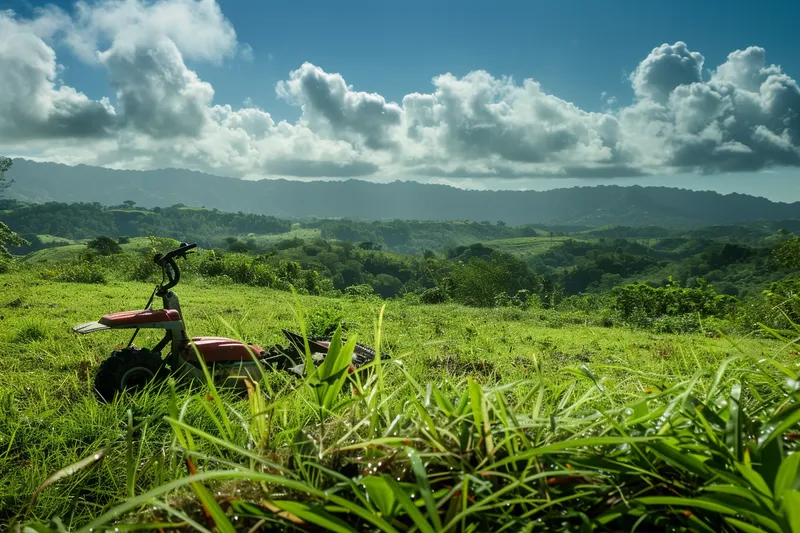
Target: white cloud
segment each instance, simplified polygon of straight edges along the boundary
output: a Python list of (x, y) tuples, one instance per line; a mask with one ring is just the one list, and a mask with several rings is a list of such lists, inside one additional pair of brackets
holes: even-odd
[(680, 41), (672, 45), (664, 44), (652, 50), (650, 54), (641, 62), (630, 76), (631, 81), (635, 94), (642, 99), (648, 99), (661, 102), (665, 101), (673, 90), (679, 86), (692, 84), (701, 81), (704, 58), (700, 53), (690, 51), (686, 44)]
[[(107, 49), (110, 42), (124, 47), (133, 43), (158, 43), (166, 39), (172, 41), (186, 59), (219, 63), (224, 59), (233, 56), (237, 50), (237, 38), (233, 26), (224, 16), (216, 0), (103, 0), (91, 2), (82, 1), (76, 2), (74, 15), (68, 29), (66, 41), (86, 62), (95, 60), (98, 50)], [(249, 46), (244, 45), (245, 55)]]
[(653, 51), (632, 76), (639, 100), (632, 105), (620, 111), (621, 130), (624, 134), (623, 150), (631, 154), (641, 167), (656, 171), (663, 169), (709, 173), (724, 171), (756, 170), (776, 165), (800, 165), (800, 91), (796, 82), (775, 65), (765, 65), (765, 50), (754, 47), (731, 53), (725, 62), (714, 70), (707, 81), (701, 79), (702, 56), (689, 51), (681, 42), (672, 47), (659, 47)]
[(116, 118), (115, 112), (108, 100), (92, 101), (84, 94), (70, 87), (61, 85), (57, 81), (56, 53), (43, 40), (54, 35), (63, 22), (56, 12), (42, 12), (42, 16), (33, 21), (17, 21), (11, 12), (0, 12), (0, 140), (8, 137), (20, 140), (41, 138), (68, 137), (80, 138), (102, 135), (112, 126)]
[[(657, 173), (757, 170), (779, 165), (800, 165), (800, 91), (796, 82), (777, 66), (767, 64), (765, 50), (755, 47), (732, 52), (723, 64), (704, 72), (705, 58), (682, 41), (655, 47), (628, 76), (636, 98), (627, 106), (603, 92), (600, 112), (590, 112), (547, 92), (533, 79), (518, 81), (476, 70), (460, 78), (448, 73), (433, 77), (431, 92), (408, 94), (398, 103), (348, 85), (344, 77), (308, 62), (301, 65), (274, 88), (278, 96), (299, 107), (298, 121), (277, 121), (248, 98), (240, 109), (214, 100), (214, 88), (195, 73), (185, 62), (251, 61), (253, 48), (239, 43), (234, 29), (214, 0), (108, 0), (78, 3), (71, 15), (53, 6), (39, 10), (31, 20), (0, 12), (0, 145), (45, 159), (128, 168), (182, 167), (244, 177), (280, 176), (313, 177), (381, 176), (418, 177), (449, 182), (536, 177), (587, 177), (608, 178)], [(84, 61), (108, 72), (109, 98), (92, 100), (78, 89), (60, 83), (55, 47), (65, 45)]]
[(279, 83), (276, 89), (278, 95), (292, 103), (300, 105), (302, 112), (301, 121), (317, 131), (322, 131), (332, 137), (345, 139), (373, 150), (387, 149), (393, 146), (391, 129), (401, 123), (402, 110), (396, 103), (387, 103), (380, 94), (353, 91), (340, 74), (329, 74), (311, 63), (304, 63), (300, 68), (290, 73), (290, 79)]

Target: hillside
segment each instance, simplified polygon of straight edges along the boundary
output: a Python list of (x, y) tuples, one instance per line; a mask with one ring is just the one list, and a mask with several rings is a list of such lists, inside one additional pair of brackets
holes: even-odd
[(70, 166), (17, 159), (8, 175), (16, 181), (8, 191), (12, 198), (28, 202), (98, 202), (105, 205), (116, 205), (128, 199), (143, 207), (167, 206), (178, 204), (219, 209), (223, 211), (262, 214), (283, 218), (325, 217), (330, 218), (344, 217), (365, 219), (448, 220), (502, 221), (511, 225), (538, 224), (607, 225), (685, 227), (750, 221), (800, 218), (800, 202), (789, 204), (741, 194), (728, 195), (663, 187), (619, 186), (582, 187), (547, 191), (469, 191), (441, 185), (422, 184), (410, 181), (379, 184), (356, 180), (303, 182), (278, 179), (252, 181), (227, 178), (184, 170), (124, 171), (82, 165)]

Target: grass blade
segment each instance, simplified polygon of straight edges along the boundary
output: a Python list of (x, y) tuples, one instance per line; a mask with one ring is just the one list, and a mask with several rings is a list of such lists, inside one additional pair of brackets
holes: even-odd
[(791, 455), (783, 459), (779, 470), (775, 480), (774, 489), (774, 493), (776, 504), (780, 502), (784, 495), (790, 491), (795, 491), (800, 490), (800, 453), (796, 452)]
[(403, 509), (419, 530), (423, 533), (436, 533), (434, 527), (428, 522), (409, 496), (399, 483), (392, 478), (388, 476), (385, 479), (394, 493), (398, 503)]
[(307, 522), (314, 524), (328, 531), (339, 533), (356, 533), (357, 530), (350, 527), (347, 523), (336, 517), (319, 507), (314, 507), (304, 503), (294, 501), (278, 500), (274, 500), (270, 502), (282, 510), (292, 514)]
[(725, 441), (738, 462), (743, 459), (742, 437), (742, 430), (740, 418), (741, 414), (740, 408), (741, 388), (740, 382), (733, 385), (729, 399), (729, 417), (726, 426)]

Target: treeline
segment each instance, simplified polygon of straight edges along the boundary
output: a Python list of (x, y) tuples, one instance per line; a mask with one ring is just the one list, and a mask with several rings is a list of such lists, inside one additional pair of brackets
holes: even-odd
[[(232, 238), (227, 249), (204, 250), (181, 266), (187, 276), (199, 276), (217, 283), (234, 283), (336, 297), (348, 295), (360, 297), (402, 298), (424, 304), (454, 302), (470, 306), (554, 310), (561, 319), (603, 325), (625, 324), (665, 332), (688, 332), (712, 325), (728, 324), (746, 330), (759, 322), (773, 328), (788, 328), (800, 318), (800, 237), (785, 234), (770, 246), (753, 247), (724, 242), (703, 248), (681, 244), (674, 250), (660, 250), (620, 239), (593, 243), (566, 241), (538, 257), (543, 273), (516, 257), (479, 243), (457, 247), (442, 255), (429, 251), (421, 255), (403, 255), (375, 249), (372, 242), (356, 244), (343, 241), (284, 239), (267, 251), (253, 252), (242, 251), (243, 243)], [(152, 261), (152, 252), (171, 248), (177, 243), (153, 238), (153, 250), (124, 253), (111, 238), (97, 238), (72, 263), (36, 265), (44, 278), (67, 282), (104, 283), (108, 274), (138, 281), (155, 281), (159, 275)], [(665, 279), (636, 280), (637, 274), (669, 264), (668, 257), (684, 259), (687, 276), (695, 270), (708, 273), (727, 272), (727, 276), (749, 272), (751, 285), (760, 283), (761, 289), (727, 294), (701, 276), (689, 276), (690, 285), (668, 275)], [(601, 288), (601, 284), (616, 275), (615, 283)], [(761, 268), (771, 275), (755, 278)], [(587, 278), (598, 278), (587, 284)]]
[(196, 242), (205, 243), (218, 235), (259, 234), (279, 234), (291, 231), (291, 222), (270, 216), (239, 213), (229, 213), (200, 208), (188, 208), (180, 204), (162, 208), (157, 207), (150, 209), (138, 208), (132, 200), (117, 206), (105, 207), (97, 203), (63, 203), (25, 204), (6, 200), (0, 202), (0, 220), (32, 244), (16, 253), (24, 253), (49, 246), (37, 236), (49, 235), (70, 239), (85, 239), (105, 235), (116, 238), (155, 235), (185, 240), (189, 234)]
[(791, 269), (789, 262), (780, 259), (781, 250), (789, 249), (797, 238), (785, 229), (770, 237), (761, 239), (756, 245), (703, 238), (683, 237), (669, 237), (655, 241), (650, 244), (624, 239), (600, 239), (593, 241), (568, 240), (529, 260), (527, 265), (537, 274), (557, 278), (565, 296), (587, 293), (601, 293), (621, 284), (640, 282), (662, 287), (671, 278), (686, 287), (695, 287), (701, 279), (708, 282), (720, 293), (736, 296), (747, 296), (764, 290), (769, 284), (786, 276)]
[[(369, 222), (347, 219), (320, 219), (301, 222), (304, 227), (319, 228), (322, 239), (373, 243), (376, 249), (385, 249), (408, 254), (422, 253), (426, 250), (441, 251), (461, 245), (510, 238), (535, 236), (552, 232), (563, 234), (566, 228), (559, 228), (554, 230), (531, 226), (508, 226), (502, 221), (491, 222), (459, 221), (452, 222), (434, 221), (412, 221), (398, 220)], [(585, 228), (575, 227), (570, 229), (574, 231)]]

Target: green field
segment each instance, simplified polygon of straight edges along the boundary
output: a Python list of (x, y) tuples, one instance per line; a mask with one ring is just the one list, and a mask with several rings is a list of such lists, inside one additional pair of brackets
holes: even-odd
[[(75, 259), (83, 252), (87, 250), (86, 243), (88, 239), (61, 246), (57, 246), (36, 251), (29, 254), (22, 258), (22, 262), (27, 264), (50, 263), (59, 263), (68, 262)], [(146, 250), (150, 248), (150, 239), (146, 237), (132, 237), (128, 243), (119, 245), (123, 251), (130, 252)], [(48, 236), (40, 235), (39, 237), (45, 242)]]
[(535, 237), (524, 237), (496, 240), (483, 243), (490, 248), (515, 255), (521, 258), (528, 258), (543, 254), (552, 248), (559, 245), (567, 240), (574, 240), (578, 241), (582, 240), (568, 237), (560, 237), (539, 236)]
[(320, 231), (317, 229), (299, 228), (295, 227), (290, 231), (286, 233), (267, 235), (250, 235), (242, 236), (242, 238), (248, 239), (252, 238), (257, 246), (261, 248), (265, 248), (273, 245), (283, 240), (290, 239), (301, 239), (305, 241), (310, 241), (320, 237)]
[[(796, 460), (784, 459), (786, 502), (771, 504), (760, 515), (718, 510), (742, 500), (741, 491), (777, 483), (760, 469), (737, 474), (743, 448), (759, 431), (775, 443), (775, 422), (770, 433), (751, 424), (745, 430), (744, 410), (756, 417), (778, 416), (779, 459), (795, 446), (779, 434), (797, 426), (798, 406), (784, 390), (787, 376), (797, 376), (796, 347), (782, 342), (747, 338), (709, 338), (707, 335), (664, 335), (622, 328), (593, 328), (552, 310), (474, 309), (455, 305), (413, 305), (400, 300), (387, 303), (381, 331), (383, 349), (394, 358), (375, 369), (358, 394), (342, 392), (345, 401), (327, 412), (320, 412), (313, 389), (285, 373), (265, 376), (261, 394), (248, 399), (223, 391), (217, 401), (214, 389), (178, 386), (175, 394), (154, 389), (109, 405), (96, 402), (91, 379), (100, 360), (128, 335), (111, 331), (78, 338), (69, 327), (109, 312), (143, 307), (151, 285), (112, 280), (107, 284), (83, 285), (42, 281), (33, 269), (0, 275), (0, 524), (13, 518), (44, 524), (57, 516), (67, 528), (124, 528), (129, 521), (180, 527), (210, 528), (210, 512), (219, 532), (260, 525), (280, 531), (313, 524), (342, 531), (364, 530), (403, 531), (425, 519), (430, 531), (493, 531), (494, 526), (514, 529), (536, 519), (546, 530), (576, 530), (585, 521), (601, 531), (608, 522), (629, 527), (648, 516), (655, 525), (666, 520), (693, 531), (718, 523), (720, 532), (759, 523), (760, 518), (787, 532)], [(191, 279), (178, 288), (190, 335), (233, 335), (264, 346), (281, 341), (281, 327), (298, 330), (297, 309), (291, 293)], [(383, 301), (300, 297), (312, 326), (329, 315), (344, 318), (348, 336), (375, 345), (375, 326)], [(706, 487), (731, 486), (724, 502), (695, 507), (690, 499), (705, 494)], [(187, 478), (187, 458), (198, 468), (199, 485), (178, 481)], [(711, 411), (703, 415), (684, 401), (706, 398)], [(741, 395), (742, 410), (726, 407), (731, 394)], [(139, 335), (137, 345), (150, 346), (154, 336)], [(61, 476), (36, 492), (54, 472)], [(667, 499), (679, 490), (685, 501)], [(120, 515), (106, 514), (121, 504)]]

